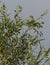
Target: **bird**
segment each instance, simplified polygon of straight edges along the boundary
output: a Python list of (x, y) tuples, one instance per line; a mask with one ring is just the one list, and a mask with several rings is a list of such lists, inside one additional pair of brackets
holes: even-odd
[(29, 21), (34, 22), (35, 22), (35, 20), (33, 16), (31, 16), (33, 15), (29, 16)]
[(33, 16), (31, 15), (30, 14), (27, 24), (29, 29), (32, 29), (35, 22), (35, 20)]

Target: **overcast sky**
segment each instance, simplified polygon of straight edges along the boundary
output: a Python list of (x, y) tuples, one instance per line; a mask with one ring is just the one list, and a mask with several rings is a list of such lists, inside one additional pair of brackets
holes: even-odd
[(38, 17), (41, 13), (47, 9), (48, 9), (48, 13), (44, 18), (45, 23), (43, 31), (44, 33), (45, 41), (43, 42), (46, 46), (48, 49), (50, 46), (50, 0), (2, 0), (8, 7), (8, 8), (11, 14), (12, 12), (13, 14), (13, 10), (19, 5), (20, 5), (24, 8), (23, 9), (21, 16), (23, 16), (23, 18), (27, 18), (31, 15), (35, 16), (34, 17), (34, 18)]

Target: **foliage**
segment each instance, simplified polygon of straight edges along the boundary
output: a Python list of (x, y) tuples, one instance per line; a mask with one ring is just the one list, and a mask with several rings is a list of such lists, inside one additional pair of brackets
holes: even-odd
[[(33, 21), (29, 21), (29, 18), (28, 20), (24, 20), (19, 16), (21, 15), (19, 15), (22, 10), (22, 7), (20, 6), (16, 9), (14, 11), (15, 13), (12, 21), (11, 18), (10, 19), (8, 12), (7, 14), (7, 9), (5, 5), (3, 4), (0, 8), (0, 65), (42, 65), (40, 64), (45, 65), (47, 64), (45, 63), (49, 63), (46, 65), (49, 65), (50, 57), (49, 58), (50, 51), (50, 47), (47, 51), (41, 44), (42, 39), (43, 40), (42, 38), (43, 34), (41, 31), (41, 27), (42, 29), (43, 27), (44, 22), (40, 20), (41, 18), (42, 15), (43, 17), (43, 14), (41, 15), (39, 19), (35, 20), (34, 19), (34, 23)], [(30, 30), (33, 30), (34, 32), (32, 35), (30, 34), (29, 33)], [(24, 33), (23, 30), (24, 27), (27, 27), (27, 29), (24, 29)]]

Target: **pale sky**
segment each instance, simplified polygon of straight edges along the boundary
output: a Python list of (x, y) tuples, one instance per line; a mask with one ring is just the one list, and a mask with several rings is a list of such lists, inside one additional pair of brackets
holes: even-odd
[(23, 12), (22, 10), (21, 16), (26, 19), (27, 17), (28, 19), (29, 15), (33, 15), (35, 19), (36, 18), (41, 14), (41, 13), (47, 9), (48, 9), (48, 14), (45, 16), (44, 17), (45, 24), (43, 29), (44, 35), (45, 40), (44, 40), (43, 44), (45, 44), (47, 48), (50, 48), (50, 0), (2, 0), (8, 7), (8, 9), (12, 15), (14, 9), (19, 5), (21, 5), (23, 8)]

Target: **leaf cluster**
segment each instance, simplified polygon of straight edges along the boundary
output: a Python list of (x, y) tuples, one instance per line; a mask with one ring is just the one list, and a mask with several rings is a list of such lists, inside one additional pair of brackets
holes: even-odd
[[(45, 65), (46, 62), (49, 62), (49, 58), (50, 60), (49, 55), (50, 49), (46, 50), (42, 47), (40, 42), (43, 40), (41, 37), (43, 34), (40, 30), (42, 28), (43, 28), (44, 21), (43, 23), (43, 21), (39, 21), (37, 22), (36, 20), (33, 22), (34, 21), (24, 20), (19, 16), (19, 14), (22, 10), (22, 8), (20, 5), (17, 9), (13, 10), (15, 11), (15, 13), (12, 21), (11, 18), (10, 18), (8, 13), (7, 12), (6, 6), (3, 4), (0, 8), (0, 65), (42, 65), (39, 63), (43, 63), (41, 62), (46, 58), (45, 62), (42, 64)], [(32, 35), (27, 32), (31, 30), (32, 28), (34, 30), (34, 34)], [(23, 32), (23, 27), (25, 26), (29, 28), (27, 29)], [(36, 51), (37, 47), (38, 45), (39, 47), (39, 52)], [(21, 36), (19, 36), (20, 33)], [(22, 36), (21, 34), (22, 31)]]

